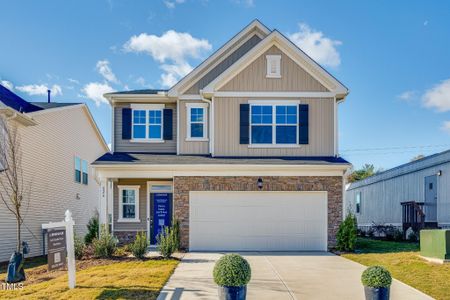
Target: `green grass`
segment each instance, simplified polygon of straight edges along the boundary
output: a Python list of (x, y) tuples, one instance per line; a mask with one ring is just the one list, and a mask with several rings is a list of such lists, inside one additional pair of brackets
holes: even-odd
[(444, 264), (442, 265), (430, 263), (419, 257), (419, 245), (416, 243), (396, 242), (366, 239), (368, 238), (358, 238), (356, 248), (358, 253), (354, 254), (343, 254), (342, 256), (367, 266), (380, 265), (388, 269), (391, 273), (393, 277), (433, 297), (437, 299), (450, 299), (450, 264)]
[[(45, 256), (36, 256), (38, 257), (26, 258), (25, 259), (24, 268), (27, 269), (33, 268), (45, 265), (47, 264), (47, 257)], [(3, 262), (5, 263), (0, 263), (0, 274), (5, 273), (7, 272), (7, 268), (8, 262)]]
[(75, 289), (69, 290), (66, 272), (65, 274), (56, 278), (29, 285), (25, 281), (23, 290), (17, 291), (0, 291), (0, 299), (156, 299), (161, 289), (173, 272), (178, 263), (178, 260), (131, 260), (133, 261), (119, 262), (104, 265), (91, 267), (77, 272), (77, 284)]

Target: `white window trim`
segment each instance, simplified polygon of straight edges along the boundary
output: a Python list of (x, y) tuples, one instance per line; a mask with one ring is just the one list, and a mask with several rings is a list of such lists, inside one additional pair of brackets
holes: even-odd
[[(131, 134), (132, 138), (129, 142), (136, 143), (164, 143), (164, 115), (163, 109), (164, 111), (165, 105), (163, 104), (131, 104), (130, 107), (132, 110), (132, 130)], [(147, 138), (149, 135), (149, 125), (150, 127), (149, 118), (149, 110), (157, 110), (161, 111), (161, 138), (156, 139), (154, 138)], [(146, 138), (134, 138), (134, 110), (145, 110), (145, 134)]]
[[(267, 70), (266, 74), (266, 78), (281, 78), (281, 55), (266, 55), (266, 66)], [(271, 72), (271, 68), (270, 67), (274, 62), (276, 65), (276, 72), (274, 73)]]
[[(186, 103), (186, 125), (187, 123), (186, 130), (186, 141), (208, 141), (208, 104), (206, 103)], [(202, 108), (203, 110), (203, 137), (191, 137), (191, 109), (193, 108)]]
[[(355, 214), (361, 214), (361, 202), (362, 194), (361, 192), (357, 192), (355, 196)], [(358, 204), (358, 199), (359, 201), (359, 212), (357, 208)]]
[[(249, 143), (248, 148), (300, 148), (301, 146), (299, 143), (299, 126), (298, 122), (299, 114), (299, 108), (300, 100), (249, 100), (248, 103), (250, 104), (249, 119)], [(277, 127), (276, 118), (276, 106), (296, 106), (297, 112), (296, 133), (296, 144), (276, 144), (276, 125)], [(252, 116), (251, 112), (252, 110), (252, 106), (272, 106), (272, 124), (262, 124), (258, 126), (272, 126), (272, 143), (266, 144), (253, 144), (252, 141), (252, 129), (251, 131), (253, 125), (252, 120)], [(278, 125), (283, 125), (282, 123)]]
[[(79, 156), (75, 155), (74, 158), (74, 178), (74, 182), (77, 184), (82, 184), (82, 160)], [(79, 160), (80, 164), (79, 168), (80, 174), (80, 181), (77, 181), (76, 178), (77, 164), (77, 159)]]
[[(139, 218), (139, 192), (140, 186), (124, 185), (120, 185), (118, 186), (119, 194), (118, 192), (119, 210), (119, 216), (117, 222), (124, 223), (138, 223), (142, 221)], [(135, 192), (136, 199), (135, 200), (135, 218), (123, 218), (123, 210), (122, 195), (122, 191), (124, 190), (134, 190)]]

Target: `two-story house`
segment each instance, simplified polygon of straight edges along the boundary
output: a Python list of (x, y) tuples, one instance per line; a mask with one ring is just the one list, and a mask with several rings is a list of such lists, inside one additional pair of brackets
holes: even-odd
[(172, 216), (180, 221), (182, 247), (191, 250), (326, 250), (335, 244), (336, 233), (343, 216), (343, 174), (350, 164), (338, 156), (337, 123), (337, 109), (348, 93), (348, 89), (278, 31), (269, 29), (258, 21), (253, 21), (201, 64), (169, 90), (139, 90), (105, 94), (112, 107), (113, 141), (112, 152), (100, 157), (94, 164), (96, 175), (101, 182), (101, 223), (109, 223), (113, 233), (123, 241), (132, 240), (137, 232), (146, 231), (152, 244), (156, 243), (156, 236), (164, 226), (171, 225)]
[[(27, 256), (43, 255), (44, 238), (42, 234), (42, 224), (64, 220), (64, 214), (67, 209), (72, 212), (75, 223), (75, 233), (82, 238), (87, 231), (86, 226), (90, 218), (95, 215), (99, 205), (98, 197), (99, 185), (92, 176), (90, 164), (102, 154), (109, 150), (87, 106), (81, 103), (30, 102), (20, 97), (0, 84), (0, 146), (4, 151), (0, 151), (0, 262), (7, 261), (16, 247), (17, 228), (16, 219), (7, 207), (12, 205), (8, 200), (12, 193), (10, 184), (5, 169), (11, 170), (15, 167), (19, 170), (17, 178), (21, 182), (23, 199), (21, 213), (23, 220), (21, 231), (22, 240), (29, 244), (30, 252)], [(5, 128), (10, 128), (12, 132), (17, 132), (16, 154), (19, 158), (15, 165), (11, 164), (10, 144)]]

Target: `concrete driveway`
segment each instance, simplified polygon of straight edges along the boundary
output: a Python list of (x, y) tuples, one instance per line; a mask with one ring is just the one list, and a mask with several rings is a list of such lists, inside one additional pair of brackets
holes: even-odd
[[(365, 267), (359, 264), (338, 256), (328, 253), (283, 253), (275, 252), (271, 253), (265, 252), (258, 253), (254, 252), (241, 253), (250, 263), (252, 270), (252, 278), (248, 286), (248, 299), (280, 299), (364, 299), (364, 292), (360, 280), (360, 276)], [(215, 261), (224, 254), (218, 253), (194, 253), (186, 254), (170, 279), (161, 292), (157, 300), (196, 299), (217, 299), (217, 286), (213, 283), (212, 273)], [(391, 299), (406, 299), (410, 300), (421, 299), (432, 299), (432, 298), (396, 280), (391, 287)]]

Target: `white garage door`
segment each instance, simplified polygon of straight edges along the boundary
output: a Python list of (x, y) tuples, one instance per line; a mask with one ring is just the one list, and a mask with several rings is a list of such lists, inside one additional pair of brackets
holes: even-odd
[(190, 195), (190, 228), (189, 243), (191, 251), (318, 251), (327, 251), (327, 192), (196, 192), (192, 191)]

